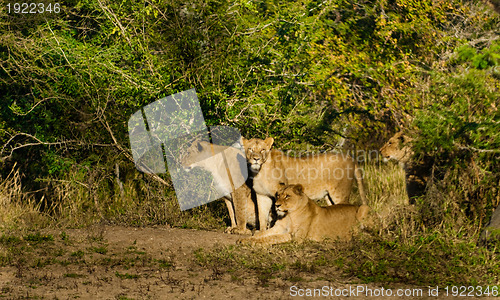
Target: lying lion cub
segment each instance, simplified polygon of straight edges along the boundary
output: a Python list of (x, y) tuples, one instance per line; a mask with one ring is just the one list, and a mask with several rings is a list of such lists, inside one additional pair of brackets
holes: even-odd
[(350, 240), (352, 234), (352, 230), (356, 228), (358, 224), (365, 220), (369, 214), (370, 208), (366, 205), (337, 204), (332, 206), (321, 207), (304, 194), (302, 184), (284, 186), (278, 192), (275, 206), (279, 216), (281, 217), (272, 228), (266, 231), (258, 233), (251, 237), (239, 240), (240, 243), (259, 244), (267, 245), (286, 242), (292, 239), (302, 241), (307, 239), (316, 241), (320, 241), (326, 238)]

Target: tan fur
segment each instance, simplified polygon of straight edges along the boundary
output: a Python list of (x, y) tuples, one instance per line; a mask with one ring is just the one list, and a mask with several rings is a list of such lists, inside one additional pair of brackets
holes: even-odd
[(306, 240), (321, 241), (327, 238), (345, 240), (350, 240), (355, 229), (367, 219), (370, 209), (367, 205), (360, 206), (348, 204), (341, 204), (325, 207), (321, 207), (305, 195), (302, 185), (289, 185), (285, 186), (279, 190), (276, 203), (276, 208), (279, 215), (284, 215), (272, 228), (264, 232), (260, 232), (251, 237), (240, 240), (239, 243), (267, 245), (286, 242), (291, 240), (295, 240), (300, 242)]
[[(246, 227), (249, 225), (255, 228), (257, 223), (255, 200), (252, 196), (252, 190), (245, 181), (240, 187), (239, 184), (245, 178), (238, 178), (240, 174), (234, 173), (241, 168), (237, 163), (239, 155), (244, 160), (242, 153), (236, 148), (217, 145), (202, 141), (195, 141), (187, 150), (187, 154), (181, 159), (181, 163), (186, 169), (198, 167), (210, 172), (214, 177), (215, 182), (222, 181), (218, 174), (227, 174), (226, 166), (221, 155), (219, 160), (215, 162), (206, 160), (215, 154), (224, 153), (227, 163), (227, 169), (231, 170), (229, 176), (231, 176), (235, 186), (235, 190), (228, 195), (224, 197), (231, 221), (231, 227), (227, 228), (226, 232), (238, 234), (251, 234), (251, 231)], [(231, 191), (232, 187), (226, 183), (223, 188)]]
[(414, 203), (416, 198), (424, 194), (430, 175), (432, 168), (432, 160), (429, 158), (425, 158), (421, 161), (416, 161), (412, 159), (414, 153), (411, 147), (412, 139), (401, 132), (398, 132), (387, 141), (380, 150), (381, 155), (385, 161), (393, 160), (399, 163), (401, 167), (403, 167), (405, 171), (407, 193), (411, 204)]
[[(243, 138), (249, 170), (254, 175), (253, 186), (257, 196), (257, 203), (259, 219), (259, 224), (266, 224), (266, 219), (272, 206), (272, 200), (279, 188), (281, 183), (288, 184), (302, 184), (306, 195), (315, 200), (326, 198), (329, 205), (348, 202), (354, 179), (358, 181), (358, 186), (363, 203), (366, 203), (361, 172), (354, 160), (347, 155), (331, 153), (317, 154), (297, 158), (288, 156), (280, 151), (271, 149), (274, 139), (270, 137), (264, 140), (255, 138), (248, 140)], [(260, 229), (265, 231), (265, 226), (261, 225)]]
[(385, 143), (380, 150), (381, 154), (385, 161), (392, 160), (396, 161), (403, 166), (408, 163), (413, 155), (413, 150), (412, 152), (410, 142), (413, 140), (407, 136), (402, 133), (404, 132), (398, 132)]

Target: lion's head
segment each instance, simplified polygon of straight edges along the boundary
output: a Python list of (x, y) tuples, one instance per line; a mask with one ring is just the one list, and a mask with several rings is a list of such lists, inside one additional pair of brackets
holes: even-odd
[(294, 211), (307, 204), (308, 200), (307, 196), (303, 193), (303, 186), (299, 184), (294, 185), (284, 185), (279, 189), (277, 193), (275, 206), (277, 212), (279, 216), (284, 216), (288, 212)]
[(253, 173), (257, 173), (261, 168), (262, 164), (266, 162), (272, 147), (274, 140), (272, 137), (269, 137), (264, 140), (256, 138), (251, 138), (253, 139), (248, 140), (242, 137), (242, 139), (246, 154), (247, 162), (250, 167), (250, 169)]
[(398, 132), (386, 142), (380, 150), (380, 152), (384, 160), (385, 161), (394, 160), (402, 164), (404, 164), (408, 162), (412, 155), (412, 152), (410, 143), (412, 139), (401, 132)]
[(213, 155), (213, 151), (209, 142), (205, 141), (196, 141), (191, 144), (191, 146), (186, 150), (186, 154), (180, 159), (181, 166), (187, 171), (190, 171), (194, 167), (198, 166), (197, 163), (209, 158)]

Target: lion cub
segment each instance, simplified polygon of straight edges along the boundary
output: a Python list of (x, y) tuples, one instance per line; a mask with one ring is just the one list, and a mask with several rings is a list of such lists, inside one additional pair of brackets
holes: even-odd
[[(195, 141), (187, 149), (186, 154), (180, 161), (186, 172), (196, 167), (201, 168), (211, 173), (215, 182), (220, 190), (231, 191), (233, 186), (228, 186), (228, 176), (234, 181), (241, 182), (244, 178), (243, 173), (238, 171), (243, 167), (246, 168), (246, 161), (237, 148), (212, 144), (206, 141)], [(223, 197), (226, 203), (231, 222), (231, 226), (225, 232), (236, 234), (252, 234), (247, 225), (256, 229), (257, 221), (255, 196), (252, 192), (250, 180), (246, 180), (243, 184)], [(214, 156), (223, 152), (228, 160), (228, 166), (231, 172), (226, 169), (226, 165), (221, 155)]]
[(370, 209), (367, 205), (338, 204), (333, 206), (321, 207), (305, 195), (301, 184), (284, 186), (278, 191), (275, 206), (280, 218), (272, 228), (266, 231), (258, 233), (251, 237), (239, 240), (240, 243), (259, 244), (267, 245), (281, 243), (293, 240), (303, 241), (307, 239), (317, 241), (321, 241), (326, 238), (350, 240), (353, 230), (367, 219)]

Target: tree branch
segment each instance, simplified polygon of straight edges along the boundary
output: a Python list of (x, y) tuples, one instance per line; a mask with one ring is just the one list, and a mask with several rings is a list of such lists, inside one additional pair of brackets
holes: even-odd
[(464, 146), (457, 143), (454, 143), (454, 145), (460, 149), (465, 150), (470, 150), (482, 153), (500, 153), (500, 149), (481, 149), (470, 146)]
[(71, 145), (84, 146), (107, 147), (114, 147), (116, 144), (100, 144), (98, 143), (90, 144), (75, 140), (71, 140), (56, 142), (45, 142), (30, 134), (26, 133), (18, 133), (13, 136), (3, 145), (1, 150), (0, 155), (4, 155), (9, 144), (17, 137), (23, 136), (32, 139), (36, 142), (21, 144), (15, 146), (11, 146), (8, 152), (8, 155), (4, 156), (0, 156), (0, 160), (5, 160), (11, 157), (15, 151), (26, 147), (43, 145), (44, 146), (63, 146)]

